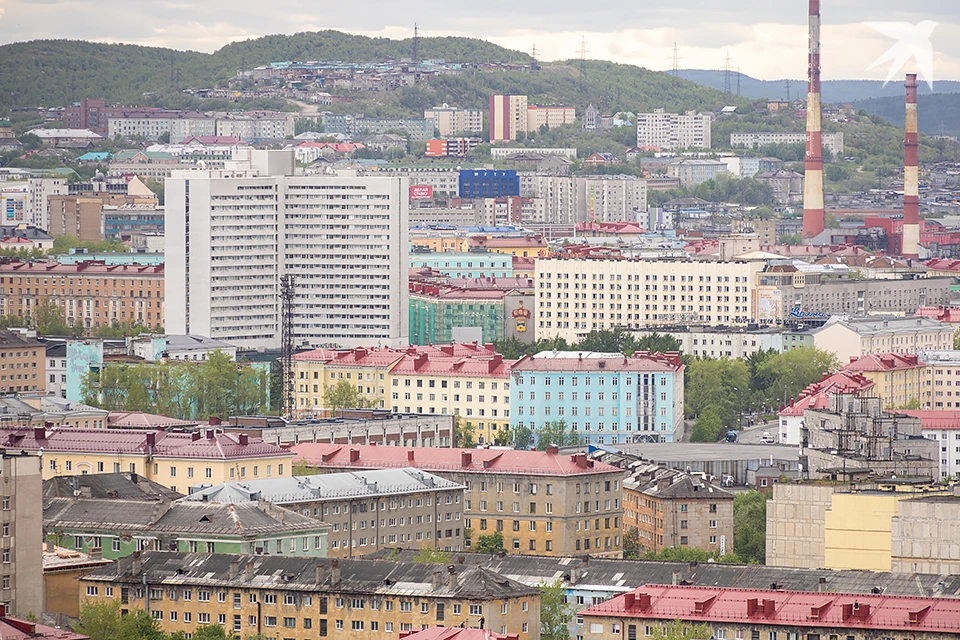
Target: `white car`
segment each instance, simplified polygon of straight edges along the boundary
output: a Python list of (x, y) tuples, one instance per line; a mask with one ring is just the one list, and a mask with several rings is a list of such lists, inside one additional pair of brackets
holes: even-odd
[(770, 433), (765, 431), (761, 434), (760, 443), (763, 444), (771, 444), (775, 443), (775, 439)]

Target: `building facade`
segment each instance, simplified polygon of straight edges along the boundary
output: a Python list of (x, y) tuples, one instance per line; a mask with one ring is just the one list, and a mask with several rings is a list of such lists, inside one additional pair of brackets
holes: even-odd
[(576, 178), (577, 210), (585, 215), (587, 220), (604, 222), (637, 221), (641, 213), (647, 210), (647, 188), (646, 181), (632, 176), (583, 176)]
[(672, 162), (667, 166), (668, 176), (679, 180), (681, 187), (692, 188), (702, 183), (715, 178), (724, 173), (728, 173), (727, 164), (719, 160), (683, 158)]
[(18, 616), (38, 615), (45, 610), (44, 605), (42, 544), (42, 488), (41, 467), (43, 460), (36, 450), (31, 451), (7, 444), (0, 452), (0, 474), (4, 478), (3, 489), (0, 493), (0, 525), (3, 531), (2, 566), (0, 597), (6, 610)]
[(835, 316), (823, 326), (812, 330), (814, 345), (819, 349), (834, 353), (842, 363), (854, 357), (887, 353), (914, 354), (920, 351), (935, 351), (952, 349), (954, 330), (951, 325), (926, 318), (883, 316), (846, 317)]
[(424, 112), (424, 119), (432, 121), (437, 136), (454, 136), (466, 133), (472, 134), (481, 133), (483, 126), (482, 110), (465, 109), (451, 106), (445, 103), (438, 107), (434, 107)]
[(235, 505), (267, 502), (318, 520), (329, 527), (329, 539), (323, 549), (329, 557), (359, 557), (377, 550), (402, 546), (429, 547), (452, 551), (463, 550), (463, 498), (464, 486), (426, 472), (406, 468), (375, 470), (358, 473), (336, 473), (221, 484), (195, 491), (184, 501)]
[[(738, 132), (730, 134), (730, 145), (734, 147), (739, 146), (753, 148), (776, 144), (803, 144), (806, 140), (806, 133), (766, 132)], [(828, 150), (836, 158), (844, 153), (843, 132), (822, 132), (822, 143), (824, 150)]]
[(690, 148), (710, 149), (712, 145), (711, 128), (712, 118), (708, 115), (688, 111), (683, 114), (673, 113), (666, 113), (664, 109), (656, 109), (651, 113), (637, 113), (637, 147), (656, 147), (663, 150)]
[(466, 486), (464, 510), (465, 526), (471, 531), (470, 547), (479, 537), (501, 532), (506, 552), (553, 556), (587, 553), (596, 556), (620, 557), (622, 550), (621, 520), (623, 516), (621, 482), (625, 472), (615, 467), (590, 460), (583, 454), (561, 455), (555, 446), (544, 451), (489, 449), (442, 449), (302, 444), (291, 448), (298, 460), (326, 472), (385, 468), (406, 465), (433, 473)]
[(292, 152), (255, 152), (241, 171), (206, 171), (176, 172), (166, 186), (166, 258), (171, 270), (168, 274), (176, 295), (166, 300), (169, 333), (206, 335), (249, 349), (275, 349), (281, 345), (280, 277), (292, 275), (295, 343), (307, 346), (382, 344), (399, 347), (407, 342), (408, 197), (406, 180), (331, 176), (305, 177), (293, 175)]
[(535, 430), (546, 422), (563, 421), (588, 444), (615, 444), (649, 440), (671, 442), (682, 425), (684, 406), (683, 394), (684, 366), (677, 354), (654, 354), (638, 352), (629, 357), (613, 353), (587, 353), (546, 351), (522, 358), (512, 366), (514, 382), (511, 388), (511, 429), (527, 428)]
[(31, 391), (45, 390), (46, 384), (46, 353), (44, 344), (23, 333), (7, 330), (0, 330), (0, 392), (7, 394)]
[(852, 356), (850, 362), (843, 366), (843, 371), (859, 374), (874, 383), (872, 394), (882, 399), (884, 406), (892, 408), (914, 406), (927, 409), (930, 405), (932, 390), (930, 386), (930, 367), (915, 354), (883, 353), (861, 356)]
[(48, 195), (49, 231), (54, 236), (72, 235), (83, 241), (97, 242), (105, 238), (104, 211), (106, 207), (123, 207), (127, 206), (157, 208), (158, 202), (154, 195), (145, 196), (107, 193), (93, 193), (82, 195)]
[(622, 327), (634, 330), (641, 330), (659, 326), (695, 323), (710, 325), (747, 325), (750, 320), (750, 302), (762, 262), (709, 262), (654, 260), (623, 260), (576, 258), (544, 258), (535, 262), (537, 297), (537, 337), (563, 337), (571, 342), (577, 342), (590, 331)]
[(549, 128), (565, 125), (573, 125), (576, 121), (576, 107), (560, 105), (527, 105), (525, 132), (537, 132), (541, 127), (545, 126)]
[(527, 96), (513, 95), (491, 95), (489, 105), (489, 139), (491, 144), (513, 141), (517, 139), (518, 132), (527, 132)]

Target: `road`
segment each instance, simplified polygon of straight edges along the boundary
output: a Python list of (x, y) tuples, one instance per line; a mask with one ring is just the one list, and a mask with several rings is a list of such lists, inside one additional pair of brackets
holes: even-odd
[(778, 423), (775, 419), (774, 421), (760, 423), (751, 427), (745, 428), (738, 433), (738, 442), (746, 444), (759, 444), (762, 436), (764, 432), (769, 432), (776, 440), (778, 431)]

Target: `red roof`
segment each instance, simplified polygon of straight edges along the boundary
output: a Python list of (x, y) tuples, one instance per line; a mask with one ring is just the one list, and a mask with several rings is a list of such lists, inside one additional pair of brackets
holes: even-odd
[(324, 349), (317, 349), (296, 354), (293, 359), (300, 361), (320, 361), (339, 366), (374, 366), (389, 367), (405, 355), (425, 354), (434, 356), (461, 357), (477, 356), (490, 357), (498, 355), (491, 343), (485, 344), (473, 343), (454, 343), (439, 345), (410, 346), (404, 349), (399, 349), (387, 347), (377, 348), (358, 347), (348, 351), (335, 351)]
[(919, 307), (915, 314), (915, 316), (932, 318), (938, 321), (953, 324), (960, 324), (960, 308), (952, 307), (941, 307)]
[(238, 145), (245, 144), (243, 140), (237, 137), (229, 136), (190, 136), (181, 141), (179, 144), (187, 144), (194, 142), (205, 145)]
[(517, 640), (519, 636), (515, 633), (509, 634), (496, 633), (488, 629), (482, 629), (455, 627), (444, 627), (440, 626), (423, 629), (416, 629), (408, 631), (401, 631), (399, 636), (400, 640)]
[(430, 472), (506, 473), (551, 476), (616, 473), (624, 473), (616, 467), (591, 460), (583, 454), (558, 454), (555, 449), (551, 452), (518, 450), (441, 448), (311, 443), (301, 443), (290, 448), (298, 460), (302, 460), (310, 465), (324, 468), (356, 470), (411, 467)]
[(927, 261), (923, 264), (928, 270), (960, 272), (960, 260), (935, 258)]
[[(176, 433), (159, 430), (48, 428), (33, 428), (0, 428), (0, 447), (36, 451), (42, 448), (47, 453), (87, 452), (107, 454), (146, 455), (149, 449), (156, 458), (207, 459), (240, 459), (268, 457), (283, 457), (289, 455), (283, 448), (265, 442), (260, 438), (213, 429), (194, 433)], [(240, 442), (245, 439), (246, 445)]]
[(527, 245), (537, 248), (546, 248), (548, 245), (546, 240), (540, 235), (532, 236), (504, 237), (491, 237), (481, 236), (471, 237), (468, 241), (469, 247), (485, 247), (489, 248), (502, 247), (512, 248), (521, 245)]
[(0, 640), (89, 640), (90, 636), (76, 633), (64, 628), (54, 627), (5, 615), (6, 606), (0, 604)]
[(875, 386), (874, 382), (869, 380), (857, 372), (841, 370), (833, 373), (828, 373), (819, 381), (810, 385), (800, 393), (797, 401), (791, 401), (789, 406), (785, 407), (779, 412), (779, 416), (803, 416), (804, 410), (809, 409), (820, 409), (827, 408), (830, 394), (845, 393), (860, 393)]
[(513, 371), (560, 372), (606, 372), (610, 373), (629, 372), (677, 372), (685, 369), (678, 352), (665, 353), (635, 352), (630, 358), (620, 354), (602, 354), (586, 352), (545, 352), (525, 356), (516, 362)]
[(720, 587), (674, 586), (649, 584), (580, 612), (585, 617), (607, 617), (687, 621), (691, 622), (743, 624), (748, 623), (796, 628), (873, 629), (890, 631), (943, 633), (960, 632), (960, 600), (937, 598), (741, 589)]
[(842, 371), (863, 372), (877, 372), (923, 368), (927, 366), (925, 363), (921, 362), (916, 354), (881, 353), (862, 356), (852, 356), (849, 363), (842, 367)]
[(901, 410), (899, 409), (894, 411), (899, 414), (904, 414), (921, 419), (921, 429), (942, 430), (953, 430), (960, 429), (960, 411), (926, 410)]
[(504, 360), (500, 354), (490, 357), (454, 357), (431, 355), (427, 353), (419, 353), (415, 355), (405, 355), (391, 370), (392, 375), (456, 376), (473, 377), (494, 377), (505, 378), (509, 376), (512, 366), (517, 360)]
[(0, 259), (0, 273), (7, 274), (49, 275), (54, 276), (103, 275), (122, 277), (163, 276), (164, 268), (163, 264), (155, 266), (133, 265), (107, 265), (102, 261), (80, 261), (74, 264), (68, 265), (52, 262), (39, 261), (35, 262), (22, 262), (11, 259)]
[(615, 234), (641, 234), (646, 232), (637, 223), (625, 221), (617, 222), (590, 221), (586, 222), (577, 223), (576, 228), (577, 232), (591, 231)]
[(107, 420), (107, 426), (113, 428), (129, 428), (152, 429), (160, 427), (177, 427), (194, 426), (199, 424), (203, 421), (196, 421), (182, 420), (165, 416), (136, 411), (127, 412), (119, 411), (109, 413)]

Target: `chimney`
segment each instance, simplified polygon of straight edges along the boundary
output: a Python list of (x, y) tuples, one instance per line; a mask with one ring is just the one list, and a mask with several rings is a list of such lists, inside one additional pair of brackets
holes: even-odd
[(46, 427), (34, 427), (34, 438), (36, 441), (40, 441), (45, 440)]
[(557, 455), (559, 452), (559, 447), (555, 444), (550, 443), (546, 448), (546, 453), (549, 455)]
[(672, 573), (672, 583), (671, 581), (672, 586), (679, 586), (681, 581), (681, 572), (678, 570), (674, 570)]
[(220, 426), (222, 422), (220, 417), (218, 416), (210, 416), (208, 419), (208, 424), (211, 426)]
[(198, 431), (194, 431), (191, 435), (191, 441), (196, 441), (200, 439), (201, 439), (201, 433)]
[(917, 74), (906, 74), (906, 109), (904, 155), (905, 160), (904, 173), (904, 221), (901, 254), (903, 258), (918, 259), (919, 229), (919, 189), (918, 144), (917, 87)]
[(238, 440), (240, 445), (245, 446), (249, 444), (249, 438), (248, 434), (244, 433), (242, 433), (241, 435), (240, 433)]
[(806, 137), (804, 207), (802, 237), (806, 239), (819, 235), (825, 229), (825, 213), (823, 183), (822, 128), (820, 88), (820, 29), (821, 23), (820, 0), (809, 0), (809, 36), (808, 85)]
[(7, 614), (7, 605), (5, 604), (0, 604), (0, 618), (6, 618)]
[(150, 447), (154, 447), (156, 442), (156, 433), (152, 432), (146, 433), (146, 446)]
[(244, 569), (244, 580), (248, 581), (252, 580), (254, 576), (254, 561), (251, 559), (246, 562)]
[(45, 552), (50, 553), (54, 552), (55, 548), (55, 546), (53, 542), (49, 540), (47, 540), (44, 544), (44, 548)]
[(452, 590), (456, 589), (457, 585), (457, 579), (456, 570), (454, 565), (450, 565), (447, 567), (448, 575), (448, 587)]
[(472, 463), (472, 453), (468, 451), (461, 451), (461, 467), (469, 467)]
[(131, 557), (131, 576), (138, 576), (142, 573), (142, 569), (141, 552), (136, 550)]
[(356, 449), (350, 449), (349, 454), (351, 463), (359, 461), (360, 457), (360, 451)]
[(571, 459), (577, 467), (582, 468), (586, 468), (587, 466), (586, 454), (582, 453), (577, 453), (573, 455), (572, 454)]
[(413, 462), (415, 457), (415, 453), (413, 449), (411, 449), (407, 451), (407, 459), (409, 462)]
[(331, 562), (331, 586), (335, 587), (339, 586), (341, 578), (341, 571), (339, 565), (339, 561), (335, 559)]
[(207, 429), (206, 432), (206, 438), (209, 439), (213, 439), (215, 435), (215, 429)]
[(435, 592), (441, 587), (442, 583), (442, 572), (438, 570), (432, 573), (432, 587)]
[(97, 560), (102, 559), (102, 547), (92, 547), (89, 549), (90, 553), (90, 557)]
[(229, 580), (235, 580), (239, 576), (240, 564), (239, 560), (231, 560), (229, 568)]
[(625, 611), (631, 611), (635, 604), (635, 598), (636, 600), (635, 594), (631, 592), (624, 595), (624, 607)]
[(322, 585), (326, 578), (326, 569), (324, 565), (318, 563), (315, 568), (315, 580), (318, 585)]

